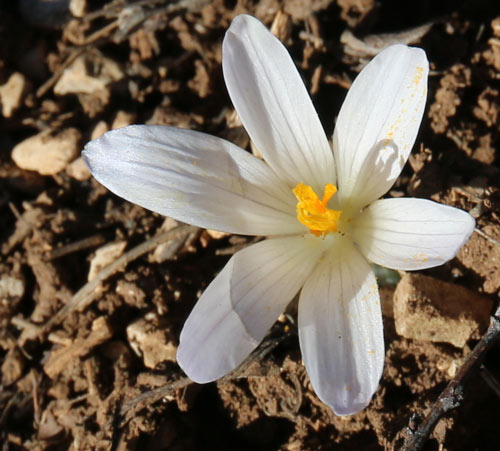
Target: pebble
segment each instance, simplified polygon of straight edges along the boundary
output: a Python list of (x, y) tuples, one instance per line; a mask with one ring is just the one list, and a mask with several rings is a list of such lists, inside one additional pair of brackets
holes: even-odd
[(90, 172), (82, 158), (83, 157), (79, 157), (71, 163), (66, 167), (66, 173), (71, 177), (79, 181), (84, 181), (88, 180), (91, 176)]
[(96, 75), (90, 75), (88, 71), (85, 57), (81, 56), (74, 61), (70, 66), (65, 69), (62, 75), (54, 87), (54, 93), (58, 95), (75, 94), (92, 94), (100, 92), (108, 92), (107, 85), (112, 82), (117, 81), (123, 78), (123, 73), (118, 64), (107, 58), (102, 58), (100, 62), (99, 71)]
[(469, 339), (479, 339), (487, 328), (492, 310), (492, 301), (464, 287), (419, 274), (405, 273), (398, 285), (394, 294), (394, 313), (395, 325), (397, 333), (406, 338), (438, 342), (447, 342), (461, 349)]
[(19, 168), (38, 172), (42, 175), (54, 175), (65, 169), (67, 165), (79, 155), (80, 147), (81, 133), (75, 128), (68, 128), (54, 135), (50, 130), (46, 130), (39, 133), (26, 139), (14, 147), (11, 157)]
[(84, 17), (85, 14), (87, 9), (87, 0), (70, 0), (69, 7), (69, 9), (71, 13), (74, 17), (80, 18)]
[(27, 90), (28, 83), (24, 75), (20, 73), (16, 72), (11, 75), (6, 83), (0, 87), (0, 100), (2, 107), (2, 115), (7, 118), (10, 118), (17, 109), (22, 105), (23, 97)]
[(8, 303), (14, 300), (20, 299), (23, 296), (25, 288), (24, 281), (17, 277), (12, 276), (10, 275), (4, 274), (0, 276), (0, 303)]
[(91, 141), (100, 137), (109, 130), (109, 128), (106, 122), (101, 120), (95, 126), (92, 131), (91, 136)]
[(155, 369), (159, 363), (168, 361), (176, 363), (177, 346), (174, 341), (173, 334), (167, 329), (161, 326), (158, 316), (154, 312), (150, 312), (144, 317), (130, 324), (126, 329), (127, 337), (132, 348), (138, 356), (142, 356), (146, 368)]
[(110, 243), (103, 246), (96, 250), (95, 254), (90, 263), (90, 265), (88, 277), (88, 281), (93, 280), (101, 270), (112, 263), (122, 255), (127, 244), (125, 241), (117, 241), (119, 242)]
[(111, 126), (111, 129), (115, 130), (132, 124), (136, 121), (136, 116), (135, 114), (120, 110), (120, 111), (117, 112), (115, 117)]

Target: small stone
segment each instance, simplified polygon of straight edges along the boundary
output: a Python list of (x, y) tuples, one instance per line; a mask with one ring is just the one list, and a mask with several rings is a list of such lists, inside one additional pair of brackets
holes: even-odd
[(2, 113), (4, 117), (8, 118), (21, 106), (24, 94), (26, 93), (28, 84), (26, 79), (23, 74), (16, 72), (11, 75), (6, 83), (0, 87), (0, 101), (2, 105)]
[(206, 230), (206, 231), (209, 236), (213, 239), (215, 240), (219, 240), (226, 237), (231, 235), (225, 232), (222, 232), (209, 229)]
[(166, 217), (161, 227), (161, 230), (165, 232), (173, 229), (179, 226), (179, 222), (172, 218), (168, 217)]
[(70, 0), (69, 9), (71, 13), (74, 17), (80, 18), (84, 17), (85, 14), (87, 9), (87, 0)]
[(91, 136), (91, 141), (100, 137), (110, 129), (105, 121), (99, 121), (96, 125), (92, 131)]
[(123, 280), (119, 280), (116, 287), (116, 293), (120, 295), (124, 300), (127, 304), (139, 309), (148, 307), (148, 303), (146, 300), (146, 296), (145, 292), (134, 283)]
[(57, 134), (53, 135), (49, 129), (36, 135), (30, 137), (15, 146), (12, 152), (12, 158), (18, 167), (23, 169), (35, 171), (43, 175), (54, 175), (66, 168), (66, 166), (78, 156), (80, 149), (79, 143), (81, 138), (81, 133), (75, 128), (69, 128)]
[(23, 296), (25, 287), (24, 285), (24, 281), (17, 277), (11, 276), (12, 275), (3, 274), (0, 278), (0, 303), (8, 303), (19, 299)]
[(74, 62), (74, 63), (64, 70), (62, 75), (54, 87), (54, 93), (58, 95), (74, 94), (78, 93), (87, 94), (92, 94), (98, 91), (106, 91), (107, 82), (102, 79), (88, 75), (84, 57), (79, 57)]
[(82, 158), (83, 157), (79, 157), (71, 163), (66, 167), (66, 173), (71, 177), (79, 181), (83, 181), (88, 180), (91, 176), (90, 172)]
[(152, 255), (151, 260), (152, 261), (159, 264), (163, 263), (168, 260), (176, 260), (176, 252), (178, 249), (178, 242), (172, 242), (160, 243), (155, 249)]
[(125, 241), (120, 241), (118, 242), (110, 243), (96, 250), (95, 255), (91, 260), (90, 265), (88, 277), (88, 281), (93, 280), (101, 270), (113, 262), (122, 255), (125, 248), (127, 244)]
[(451, 379), (455, 377), (459, 367), (460, 367), (463, 362), (458, 362), (458, 365), (456, 360), (453, 360), (447, 370), (447, 374), (449, 377)]
[(69, 67), (65, 69), (61, 77), (54, 87), (54, 93), (58, 95), (75, 94), (89, 94), (106, 93), (104, 97), (109, 97), (109, 92), (106, 86), (113, 82), (121, 80), (124, 75), (118, 64), (108, 58), (100, 58), (100, 64), (96, 65), (96, 74), (90, 75), (88, 71), (85, 56), (81, 56), (74, 61)]
[(469, 339), (479, 339), (488, 326), (493, 302), (461, 286), (445, 282), (419, 274), (406, 273), (398, 284), (394, 296), (394, 314), (396, 330), (398, 334), (406, 338), (449, 343), (459, 348), (463, 347)]
[(144, 317), (130, 324), (126, 330), (127, 335), (130, 345), (137, 355), (143, 358), (144, 364), (147, 368), (154, 369), (161, 363), (167, 361), (176, 363), (177, 346), (174, 341), (173, 333), (164, 327), (156, 314), (151, 312)]
[(129, 113), (121, 110), (117, 112), (115, 117), (111, 126), (112, 131), (113, 130), (124, 127), (130, 125), (134, 123), (136, 119), (136, 115), (133, 113)]

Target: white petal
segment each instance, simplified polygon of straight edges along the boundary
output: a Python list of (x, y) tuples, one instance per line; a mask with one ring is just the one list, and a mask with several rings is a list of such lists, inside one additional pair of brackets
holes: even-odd
[(475, 222), (472, 216), (462, 210), (423, 199), (407, 198), (379, 200), (367, 207), (353, 223), (353, 237), (359, 248), (368, 260), (389, 268), (407, 270), (423, 269), (441, 265), (455, 256), (460, 248), (469, 238), (475, 227)]
[(259, 343), (284, 309), (301, 287), (322, 253), (325, 246), (324, 242), (312, 236), (269, 239), (251, 246), (235, 254), (206, 290), (195, 306), (185, 324), (181, 334), (177, 357), (178, 363), (191, 379), (199, 383), (210, 382), (230, 372), (240, 364)]
[(306, 368), (313, 387), (318, 397), (339, 415), (353, 414), (367, 406), (377, 388), (383, 370), (384, 354), (383, 326), (377, 285), (375, 277), (367, 262), (351, 244), (349, 243), (332, 250), (321, 264), (316, 268), (303, 287), (299, 302), (299, 332), (300, 344)]
[(334, 148), (340, 197), (353, 204), (353, 208), (360, 208), (377, 199), (387, 192), (401, 172), (415, 141), (425, 107), (427, 88), (428, 64), (424, 50), (400, 45), (394, 45), (383, 50), (366, 66), (354, 81), (340, 110), (334, 133)]
[(317, 193), (322, 192), (325, 183), (335, 183), (335, 173), (332, 153), (323, 129), (304, 84), (288, 52), (278, 39), (271, 34), (260, 21), (248, 15), (240, 15), (234, 19), (224, 38), (223, 47), (223, 71), (226, 84), (232, 101), (249, 135), (270, 166), (292, 187), (301, 182), (311, 185)]
[(83, 153), (84, 159), (96, 179), (116, 194), (132, 202), (159, 213), (193, 225), (233, 233), (253, 235), (265, 235), (299, 233), (303, 232), (303, 227), (296, 219), (295, 213), (296, 201), (291, 191), (275, 175), (267, 165), (238, 147), (224, 140), (198, 132), (163, 126), (140, 126), (136, 125), (114, 130), (87, 144)]

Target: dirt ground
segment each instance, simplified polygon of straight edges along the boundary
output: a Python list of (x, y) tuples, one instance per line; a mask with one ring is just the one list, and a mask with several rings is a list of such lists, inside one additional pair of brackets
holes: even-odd
[[(201, 386), (188, 382), (174, 360), (180, 330), (197, 298), (233, 253), (254, 240), (186, 227), (117, 198), (91, 178), (78, 155), (86, 142), (110, 129), (133, 123), (168, 124), (210, 133), (230, 140), (252, 152), (250, 141), (235, 115), (222, 79), (221, 40), (233, 17), (243, 12), (255, 15), (274, 31), (289, 49), (309, 89), (327, 134), (331, 136), (338, 111), (355, 74), (384, 45), (398, 41), (424, 47), (431, 64), (427, 110), (409, 163), (388, 196), (410, 196), (428, 198), (470, 211), (476, 219), (478, 230), (453, 261), (423, 273), (439, 283), (444, 282), (476, 292), (487, 305), (486, 319), (500, 299), (500, 157), (500, 7), (495, 0), (414, 2), (359, 0), (118, 1), (21, 0), (0, 3), (0, 336), (0, 440), (3, 450), (129, 450), (262, 450), (398, 449), (412, 413), (425, 415), (485, 331), (482, 323), (460, 343), (402, 334), (391, 303), (396, 281), (379, 278), (384, 300), (386, 358), (383, 379), (370, 407), (355, 415), (337, 418), (314, 394), (302, 364), (293, 313), (280, 319), (256, 354), (241, 369), (216, 383)], [(500, 393), (494, 388), (500, 379), (500, 349), (498, 344), (488, 353), (483, 370), (472, 373), (463, 393), (463, 403), (438, 424), (425, 450), (500, 450)]]

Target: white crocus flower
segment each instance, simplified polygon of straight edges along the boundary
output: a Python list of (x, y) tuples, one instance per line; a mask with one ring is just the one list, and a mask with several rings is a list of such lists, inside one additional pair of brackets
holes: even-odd
[(198, 132), (163, 126), (132, 126), (109, 132), (87, 145), (83, 155), (94, 177), (117, 195), (159, 213), (196, 226), (245, 235), (264, 235), (269, 238), (236, 253), (200, 298), (184, 326), (177, 355), (179, 364), (193, 381), (204, 383), (216, 380), (238, 366), (259, 343), (293, 297), (301, 290), (298, 315), (299, 338), (306, 369), (317, 395), (340, 416), (357, 412), (368, 404), (377, 387), (383, 369), (384, 345), (380, 302), (376, 280), (368, 261), (394, 269), (413, 270), (433, 267), (453, 258), (473, 231), (474, 219), (463, 211), (424, 199), (404, 198), (376, 200), (389, 190), (404, 166), (417, 134), (425, 106), (428, 63), (423, 50), (400, 45), (391, 46), (375, 57), (355, 79), (338, 116), (331, 149), (305, 87), (286, 49), (257, 19), (244, 15), (235, 18), (223, 41), (223, 72), (230, 97), (251, 139), (263, 155), (266, 163), (227, 141)]

